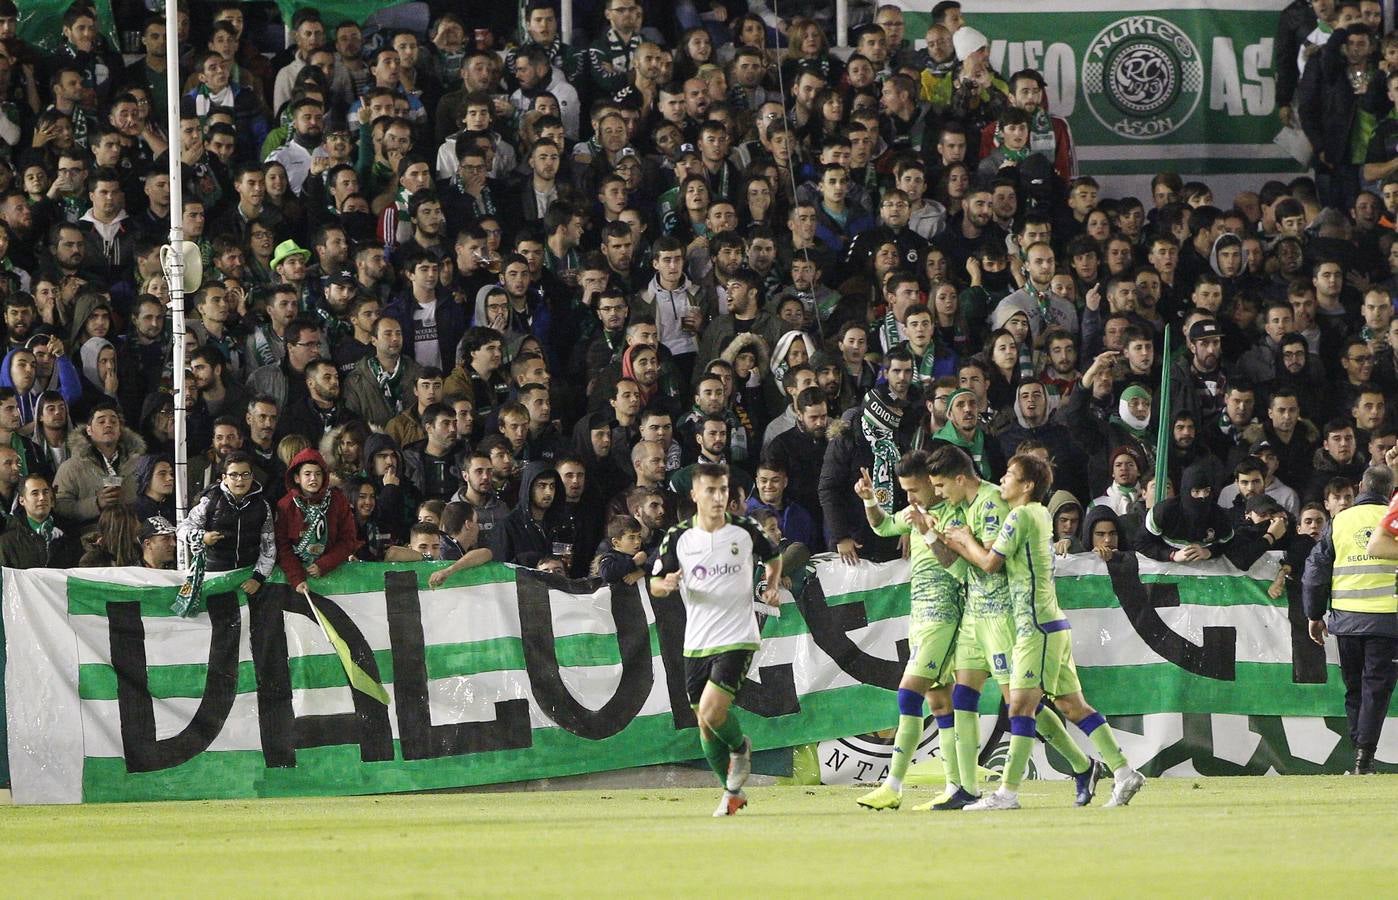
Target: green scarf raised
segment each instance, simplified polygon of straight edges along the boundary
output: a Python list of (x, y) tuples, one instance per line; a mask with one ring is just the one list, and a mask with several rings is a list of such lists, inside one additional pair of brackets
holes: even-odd
[(324, 553), (328, 537), (328, 513), (330, 502), (330, 495), (328, 490), (320, 502), (312, 502), (299, 495), (294, 498), (295, 505), (302, 513), (304, 520), (304, 527), (293, 548), (293, 552), (303, 564), (310, 565)]
[(870, 445), (874, 459), (871, 471), (875, 499), (884, 513), (889, 515), (893, 514), (895, 468), (900, 454), (895, 439), (895, 432), (901, 422), (903, 412), (886, 392), (886, 388), (876, 388), (866, 396), (860, 422), (862, 433)]

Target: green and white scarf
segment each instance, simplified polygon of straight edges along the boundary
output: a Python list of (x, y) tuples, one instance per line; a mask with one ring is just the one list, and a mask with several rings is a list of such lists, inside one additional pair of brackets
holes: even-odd
[(867, 394), (860, 422), (862, 433), (870, 445), (874, 459), (871, 474), (874, 490), (874, 497), (885, 514), (893, 514), (895, 467), (900, 455), (895, 439), (895, 432), (901, 422), (903, 412), (886, 392), (886, 388), (877, 388)]
[(401, 412), (401, 406), (399, 398), (398, 385), (402, 371), (402, 363), (400, 359), (391, 373), (385, 370), (374, 355), (370, 354), (367, 358), (367, 364), (388, 406), (396, 413)]
[(328, 513), (330, 502), (330, 495), (328, 489), (323, 499), (318, 502), (307, 501), (303, 496), (295, 496), (294, 503), (303, 515), (304, 527), (293, 548), (293, 552), (303, 564), (310, 565), (324, 553), (328, 537)]
[(904, 340), (900, 334), (899, 327), (891, 308), (886, 314), (880, 325), (883, 348), (885, 352), (895, 347)]

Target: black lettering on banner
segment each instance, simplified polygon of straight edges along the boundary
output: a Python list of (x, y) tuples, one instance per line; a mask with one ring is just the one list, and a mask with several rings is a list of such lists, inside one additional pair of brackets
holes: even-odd
[(1236, 629), (1232, 627), (1206, 626), (1202, 630), (1202, 644), (1196, 645), (1169, 628), (1158, 613), (1158, 609), (1178, 607), (1181, 602), (1176, 584), (1162, 583), (1145, 584), (1141, 581), (1137, 556), (1133, 553), (1117, 553), (1106, 563), (1112, 585), (1122, 609), (1132, 626), (1150, 648), (1168, 661), (1194, 674), (1223, 681), (1235, 681), (1236, 649)]
[(1303, 608), (1300, 578), (1292, 578), (1287, 582), (1288, 618), (1291, 630), (1292, 668), (1292, 683), (1303, 684), (1322, 684), (1328, 681), (1328, 671), (1324, 647), (1313, 642), (1310, 638), (1308, 628), (1309, 623)]
[[(638, 588), (633, 585), (612, 585), (611, 604), (621, 662), (621, 676), (614, 695), (597, 711), (586, 709), (572, 695), (562, 680), (557, 659), (549, 587), (570, 592), (576, 583), (562, 577), (520, 568), (516, 570), (516, 586), (526, 666), (535, 699), (546, 716), (573, 735), (598, 741), (619, 733), (633, 720), (644, 704), (653, 687), (654, 675), (647, 621)], [(585, 595), (576, 602), (588, 602)]]
[(117, 680), (117, 698), (123, 750), (128, 773), (149, 772), (178, 766), (207, 749), (221, 732), (235, 699), (238, 674), (238, 654), (241, 625), (236, 596), (230, 592), (209, 596), (207, 604), (211, 623), (209, 653), (204, 686), (196, 713), (179, 733), (163, 740), (156, 737), (154, 702), (149, 689), (144, 626), (139, 602), (109, 602), (106, 609), (110, 639), (110, 653)]
[(768, 718), (798, 713), (801, 709), (795, 686), (794, 671), (791, 664), (772, 665), (759, 668), (760, 682), (746, 677), (735, 698), (735, 702), (742, 708), (761, 716)]
[(829, 605), (819, 578), (811, 577), (797, 600), (798, 608), (806, 622), (813, 640), (841, 669), (861, 683), (897, 690), (909, 655), (906, 637), (897, 642), (898, 660), (889, 660), (875, 657), (865, 652), (849, 637), (849, 633), (869, 625), (863, 603)]
[(685, 685), (683, 646), (687, 616), (678, 594), (664, 598), (651, 597), (651, 605), (657, 629), (659, 647), (666, 678), (666, 685), (674, 727), (678, 730), (698, 727), (695, 711), (690, 707)]
[[(355, 712), (324, 715), (298, 716), (294, 715), (284, 615), (297, 614), (316, 619), (305, 598), (288, 585), (267, 583), (249, 601), (251, 647), (258, 683), (259, 722), (265, 763), (270, 768), (295, 767), (298, 748), (358, 743), (363, 762), (389, 761), (395, 759), (391, 729), (386, 706), (357, 690), (350, 690)], [(348, 646), (352, 659), (371, 677), (382, 680), (374, 656), (358, 627), (335, 601), (317, 594), (315, 598), (317, 606)]]
[(532, 738), (528, 699), (513, 699), (494, 703), (496, 721), (432, 725), (430, 709), (424, 635), (417, 577), (414, 571), (389, 571), (383, 575), (394, 672), (394, 700), (403, 759), (411, 760), (531, 747)]

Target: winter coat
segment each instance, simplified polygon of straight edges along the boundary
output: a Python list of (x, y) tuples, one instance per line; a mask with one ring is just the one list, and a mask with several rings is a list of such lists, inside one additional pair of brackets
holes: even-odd
[[(59, 467), (54, 480), (55, 504), (54, 510), (60, 519), (81, 527), (94, 524), (99, 516), (97, 497), (108, 474), (106, 465), (82, 428), (76, 428), (68, 436), (69, 459)], [(117, 473), (122, 477), (122, 502), (132, 505), (137, 497), (138, 469), (140, 458), (145, 450), (144, 441), (132, 430), (123, 428), (118, 447)]]
[(293, 474), (304, 464), (317, 464), (325, 474), (329, 502), (326, 540), (323, 552), (314, 562), (323, 577), (348, 559), (359, 547), (358, 531), (350, 503), (339, 489), (328, 486), (329, 469), (318, 451), (308, 448), (294, 457), (285, 477), (287, 493), (278, 501), (275, 520), (276, 561), (282, 569), (289, 585), (295, 586), (307, 581), (306, 567), (293, 550), (304, 529), (305, 519), (295, 500), (302, 493), (293, 480)]
[(0, 536), (0, 566), (18, 569), (45, 568), (67, 568), (77, 565), (82, 549), (78, 540), (63, 533), (62, 528), (56, 528), (51, 542), (46, 546), (42, 538), (29, 527), (27, 517), (22, 514), (7, 518), (4, 531)]
[(242, 500), (235, 500), (221, 484), (212, 487), (202, 495), (178, 527), (179, 539), (191, 545), (202, 543), (205, 532), (214, 531), (224, 535), (223, 539), (206, 548), (206, 570), (210, 572), (228, 571), (249, 566), (255, 567), (251, 577), (262, 583), (270, 576), (276, 563), (276, 542), (272, 511), (262, 492), (261, 486), (255, 483)]
[[(872, 469), (874, 465), (873, 451), (861, 430), (859, 420), (862, 410), (856, 407), (828, 426), (828, 441), (818, 486), (820, 505), (824, 512), (826, 546), (833, 550), (840, 539), (851, 538), (863, 545), (859, 552), (860, 557), (878, 561), (888, 561), (899, 557), (898, 539), (877, 536), (868, 525), (862, 502), (852, 489), (862, 468)], [(893, 506), (896, 511), (907, 504), (906, 496), (895, 477)], [(900, 434), (898, 442), (900, 448), (910, 446), (910, 440), (903, 440)], [(903, 421), (907, 424), (913, 417), (905, 414)]]
[[(385, 399), (377, 381), (369, 367), (369, 356), (358, 361), (343, 381), (340, 400), (348, 410), (369, 424), (382, 428), (399, 413)], [(403, 371), (399, 379), (400, 395), (411, 399), (412, 389), (422, 369), (406, 346), (400, 360)]]

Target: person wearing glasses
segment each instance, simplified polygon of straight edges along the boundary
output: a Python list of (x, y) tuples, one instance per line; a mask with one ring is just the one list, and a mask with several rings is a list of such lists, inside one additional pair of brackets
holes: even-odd
[(276, 547), (272, 512), (253, 473), (253, 459), (246, 451), (234, 450), (225, 457), (221, 481), (204, 492), (178, 527), (178, 539), (186, 543), (190, 550), (192, 567), (202, 572), (221, 572), (252, 566), (253, 570), (240, 587), (246, 594), (255, 594), (270, 575), (276, 563)]

